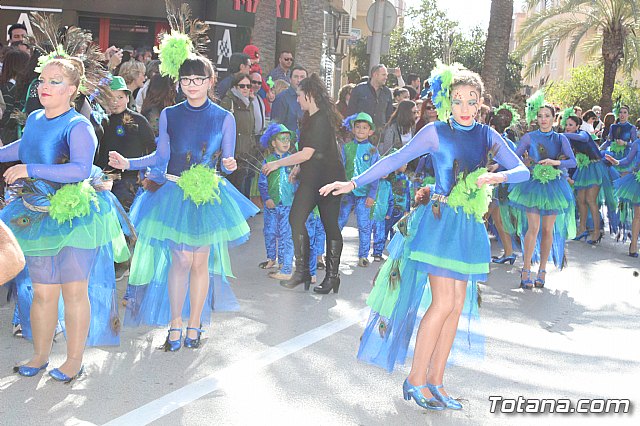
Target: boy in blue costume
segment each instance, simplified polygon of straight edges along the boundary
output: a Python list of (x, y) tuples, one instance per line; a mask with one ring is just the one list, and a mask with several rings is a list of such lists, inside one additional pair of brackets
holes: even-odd
[(386, 219), (385, 230), (385, 237), (392, 238), (394, 234), (393, 226), (406, 214), (410, 211), (411, 201), (410, 181), (405, 172), (407, 168), (407, 164), (404, 164), (387, 178), (391, 184), (394, 202), (390, 217)]
[(381, 262), (387, 234), (386, 231), (386, 221), (390, 219), (394, 205), (394, 198), (390, 182), (385, 176), (379, 180), (376, 195), (376, 199), (372, 211), (372, 218), (373, 250), (373, 254), (374, 262)]
[[(342, 153), (347, 179), (352, 179), (377, 162), (379, 158), (378, 150), (370, 143), (369, 138), (375, 133), (375, 126), (370, 115), (363, 112), (348, 117), (344, 120), (343, 126), (352, 132), (353, 140), (343, 146)], [(371, 214), (370, 209), (375, 201), (378, 182), (377, 181), (359, 188), (351, 193), (343, 196), (338, 224), (341, 230), (345, 225), (351, 212), (355, 208), (359, 234), (358, 266), (365, 267), (369, 265), (368, 257), (370, 248), (371, 224)]]
[[(279, 271), (269, 273), (269, 277), (280, 280), (285, 280), (291, 278), (293, 257), (293, 245), (291, 229), (289, 222), (289, 214), (295, 190), (294, 184), (290, 182), (289, 177), (292, 167), (284, 167), (267, 176), (261, 173), (258, 182), (258, 187), (264, 206), (264, 234), (267, 257), (267, 261), (259, 265), (265, 269), (276, 267), (279, 263), (281, 266)], [(271, 152), (263, 163), (277, 160), (288, 156), (294, 134), (282, 124), (273, 123), (269, 127), (260, 139), (261, 144), (264, 149), (270, 148)]]

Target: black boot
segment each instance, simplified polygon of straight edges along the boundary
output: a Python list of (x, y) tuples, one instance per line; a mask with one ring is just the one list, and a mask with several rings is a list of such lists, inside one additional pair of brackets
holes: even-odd
[(292, 276), (289, 280), (284, 280), (280, 281), (280, 285), (287, 288), (292, 289), (303, 283), (305, 291), (309, 290), (311, 283), (311, 277), (309, 269), (309, 255), (310, 249), (308, 235), (299, 235), (297, 239), (294, 239), (295, 257), (296, 255), (295, 264), (295, 270)]
[(314, 287), (313, 291), (320, 294), (327, 294), (332, 291), (337, 294), (340, 284), (339, 270), (340, 258), (343, 245), (343, 241), (333, 240), (328, 240), (326, 249), (326, 274), (324, 279), (320, 285)]

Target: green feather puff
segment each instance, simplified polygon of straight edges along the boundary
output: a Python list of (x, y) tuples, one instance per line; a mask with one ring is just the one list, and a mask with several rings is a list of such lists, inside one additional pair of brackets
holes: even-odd
[(74, 218), (87, 216), (91, 210), (91, 202), (98, 209), (97, 195), (95, 190), (88, 181), (84, 181), (74, 184), (68, 184), (64, 185), (53, 194), (49, 196), (50, 205), (49, 210), (49, 214), (51, 218), (62, 224), (68, 221), (71, 222)]
[(566, 127), (566, 123), (569, 117), (571, 116), (575, 116), (575, 111), (573, 107), (569, 107), (564, 109), (562, 113), (561, 125), (564, 129)]
[(589, 165), (591, 161), (587, 155), (582, 153), (577, 153), (575, 156), (578, 168), (581, 169), (588, 166)]
[(640, 169), (639, 171), (635, 173), (635, 177), (637, 182), (640, 182)]
[(179, 69), (183, 62), (194, 54), (194, 49), (193, 44), (188, 35), (174, 31), (173, 30), (170, 34), (165, 34), (162, 38), (160, 45), (156, 50), (161, 61), (160, 68), (160, 72), (162, 76), (169, 76), (176, 80), (179, 78)]
[(537, 119), (537, 115), (540, 108), (542, 108), (545, 104), (544, 96), (544, 92), (542, 89), (538, 89), (526, 102), (526, 117), (527, 123), (530, 123)]
[(533, 170), (533, 178), (544, 184), (556, 179), (561, 175), (562, 171), (557, 169), (550, 165), (546, 165), (536, 164)]
[(478, 177), (487, 172), (487, 168), (480, 168), (465, 177), (462, 172), (458, 176), (458, 181), (449, 194), (447, 203), (451, 207), (457, 210), (458, 207), (462, 207), (464, 212), (468, 215), (474, 215), (477, 222), (483, 222), (483, 218), (488, 210), (492, 195), (492, 187), (486, 184), (479, 188), (476, 183)]
[(512, 106), (506, 103), (504, 103), (494, 110), (496, 114), (501, 110), (506, 110), (510, 112), (512, 116), (511, 122), (510, 122), (508, 127), (510, 127), (514, 126), (518, 124), (521, 118), (520, 115), (516, 109)]
[(184, 194), (184, 200), (189, 198), (198, 206), (202, 204), (216, 202), (221, 203), (220, 190), (219, 186), (222, 179), (219, 177), (214, 169), (199, 164), (193, 166), (188, 170), (183, 171), (178, 179), (177, 184), (182, 190)]
[(626, 148), (626, 145), (622, 145), (618, 144), (615, 140), (613, 141), (612, 141), (609, 147), (609, 150), (614, 153), (619, 154), (623, 154)]
[(40, 74), (47, 63), (57, 58), (67, 58), (71, 57), (65, 52), (63, 45), (59, 44), (53, 51), (46, 55), (41, 55), (38, 59), (38, 66), (33, 70), (37, 73)]
[(615, 102), (613, 106), (612, 113), (613, 113), (616, 120), (617, 120), (619, 116), (619, 112), (622, 106), (621, 97), (618, 97)]

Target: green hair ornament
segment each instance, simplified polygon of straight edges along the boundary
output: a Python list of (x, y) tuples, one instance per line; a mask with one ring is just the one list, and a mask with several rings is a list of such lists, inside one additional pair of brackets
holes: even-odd
[(67, 222), (71, 222), (75, 218), (87, 216), (91, 211), (91, 203), (95, 206), (96, 210), (99, 210), (96, 192), (92, 185), (87, 181), (83, 181), (75, 184), (65, 184), (52, 195), (49, 196), (49, 216), (60, 224)]
[(495, 114), (499, 114), (500, 111), (503, 110), (509, 111), (512, 117), (508, 127), (512, 127), (518, 124), (521, 118), (520, 114), (518, 112), (514, 107), (509, 104), (505, 103), (504, 103), (497, 107), (494, 111)]
[(38, 59), (38, 64), (34, 71), (39, 74), (40, 74), (46, 65), (48, 63), (55, 59), (65, 58), (69, 58), (71, 56), (66, 53), (62, 44), (58, 44), (55, 49), (46, 55), (41, 55)]
[(527, 99), (526, 104), (526, 119), (527, 123), (530, 123), (537, 119), (537, 115), (539, 110), (545, 105), (544, 94), (544, 90), (540, 89)]
[(540, 183), (545, 184), (558, 178), (559, 178), (562, 173), (562, 170), (557, 169), (550, 165), (546, 165), (536, 164), (533, 169), (533, 173), (532, 174), (534, 179), (539, 181)]
[(572, 116), (576, 116), (575, 112), (574, 107), (568, 107), (563, 110), (562, 114), (561, 125), (563, 129), (564, 127), (565, 129), (568, 118)]
[(221, 204), (220, 190), (220, 186), (222, 179), (218, 175), (214, 169), (199, 164), (191, 167), (190, 169), (183, 171), (177, 181), (177, 185), (181, 188), (184, 194), (183, 200), (190, 198), (197, 206), (208, 203), (213, 204), (214, 200)]
[(188, 35), (172, 30), (170, 34), (165, 34), (162, 38), (159, 48), (154, 48), (160, 59), (160, 74), (163, 76), (169, 76), (176, 80), (179, 78), (179, 70), (181, 65), (191, 56), (195, 54), (194, 47), (192, 41)]
[(622, 106), (621, 97), (618, 97), (615, 102), (613, 106), (612, 113), (613, 113), (616, 120), (619, 118), (619, 113)]
[(588, 166), (591, 162), (591, 161), (587, 155), (583, 153), (577, 153), (575, 156), (578, 168), (581, 169)]
[(267, 86), (272, 90), (275, 84), (274, 80), (273, 80), (272, 76), (268, 76), (268, 78), (266, 82)]
[(480, 168), (464, 177), (464, 173), (459, 173), (458, 177), (458, 181), (449, 194), (447, 202), (449, 206), (455, 209), (462, 207), (463, 211), (468, 215), (473, 215), (476, 221), (482, 223), (484, 215), (487, 213), (492, 196), (492, 187), (486, 183), (479, 188), (476, 183), (478, 177), (487, 172), (487, 168)]
[(432, 92), (432, 100), (437, 111), (439, 120), (443, 121), (447, 121), (451, 113), (451, 96), (450, 89), (455, 73), (465, 68), (457, 62), (451, 65), (447, 65), (436, 59), (436, 68), (431, 73), (429, 80), (430, 88)]

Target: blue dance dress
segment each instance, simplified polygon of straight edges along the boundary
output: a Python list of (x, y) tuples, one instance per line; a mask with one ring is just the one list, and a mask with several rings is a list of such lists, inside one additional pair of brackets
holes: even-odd
[(28, 179), (21, 179), (12, 186), (9, 205), (0, 212), (0, 219), (7, 223), (17, 238), (26, 258), (26, 268), (16, 279), (20, 321), (24, 337), (31, 338), (30, 309), (33, 296), (32, 283), (45, 284), (62, 284), (74, 281), (88, 280), (91, 309), (91, 320), (87, 345), (118, 345), (120, 325), (117, 308), (115, 278), (113, 263), (127, 261), (129, 254), (118, 217), (121, 207), (105, 183), (101, 170), (91, 164), (98, 144), (90, 121), (71, 109), (55, 118), (47, 118), (43, 109), (35, 111), (28, 117), (22, 139), (0, 149), (0, 162), (20, 160), (27, 165)]
[(249, 227), (245, 219), (256, 214), (260, 210), (225, 179), (216, 175), (196, 183), (195, 191), (213, 191), (215, 197), (205, 201), (198, 199), (195, 192), (191, 193), (182, 182), (192, 180), (187, 173), (201, 166), (200, 171), (214, 171), (221, 152), (222, 158), (233, 157), (235, 148), (235, 120), (229, 112), (208, 100), (201, 107), (193, 107), (186, 101), (162, 111), (159, 122), (159, 134), (157, 150), (149, 156), (130, 160), (130, 169), (151, 168), (146, 177), (161, 185), (156, 191), (147, 190), (135, 199), (130, 212), (138, 237), (132, 261), (129, 284), (136, 287), (127, 305), (125, 325), (167, 325), (171, 318), (168, 283), (170, 268), (185, 268), (186, 282), (176, 284), (185, 288), (173, 290), (186, 296), (182, 316), (188, 319), (190, 310), (188, 290), (188, 266), (182, 263), (174, 263), (174, 257), (183, 252), (201, 252), (209, 250), (210, 287), (201, 319), (204, 325), (210, 322), (211, 310), (237, 310), (239, 306), (226, 278), (232, 276), (228, 251), (229, 246), (245, 242), (249, 236)]
[[(627, 204), (631, 207), (636, 207), (640, 205), (640, 138), (633, 143), (628, 155), (624, 159), (620, 160), (619, 166), (626, 169), (632, 171), (614, 182), (616, 197), (622, 202)], [(624, 218), (628, 219), (632, 218)]]
[[(605, 151), (617, 160), (621, 160), (627, 157), (631, 148), (631, 144), (637, 139), (637, 130), (635, 126), (628, 122), (623, 123), (616, 123), (611, 126), (607, 140), (600, 148)], [(618, 165), (614, 167), (621, 173), (629, 172), (629, 165), (623, 166)], [(624, 145), (620, 145), (615, 141), (620, 140), (624, 141)]]
[[(467, 128), (452, 121), (429, 124), (421, 129), (410, 142), (397, 152), (383, 159), (354, 180), (357, 186), (365, 185), (376, 180), (425, 153), (431, 153), (435, 172), (435, 191), (429, 204), (419, 206), (408, 216), (389, 246), (390, 257), (381, 269), (369, 300), (372, 311), (358, 351), (358, 359), (378, 365), (391, 371), (395, 365), (404, 363), (422, 300), (429, 305), (430, 291), (425, 294), (429, 274), (468, 282), (464, 314), (469, 320), (478, 316), (477, 281), (485, 281), (489, 271), (490, 253), (489, 239), (483, 222), (473, 215), (469, 215), (459, 207), (450, 207), (448, 197), (458, 180), (460, 173), (465, 174), (486, 166), (489, 161), (495, 160), (505, 168), (504, 174), (510, 183), (526, 180), (530, 173), (497, 132), (487, 126), (475, 123)], [(475, 346), (470, 349), (477, 352), (483, 350)], [(465, 337), (471, 340), (469, 327)], [(460, 339), (466, 333), (458, 333)]]

